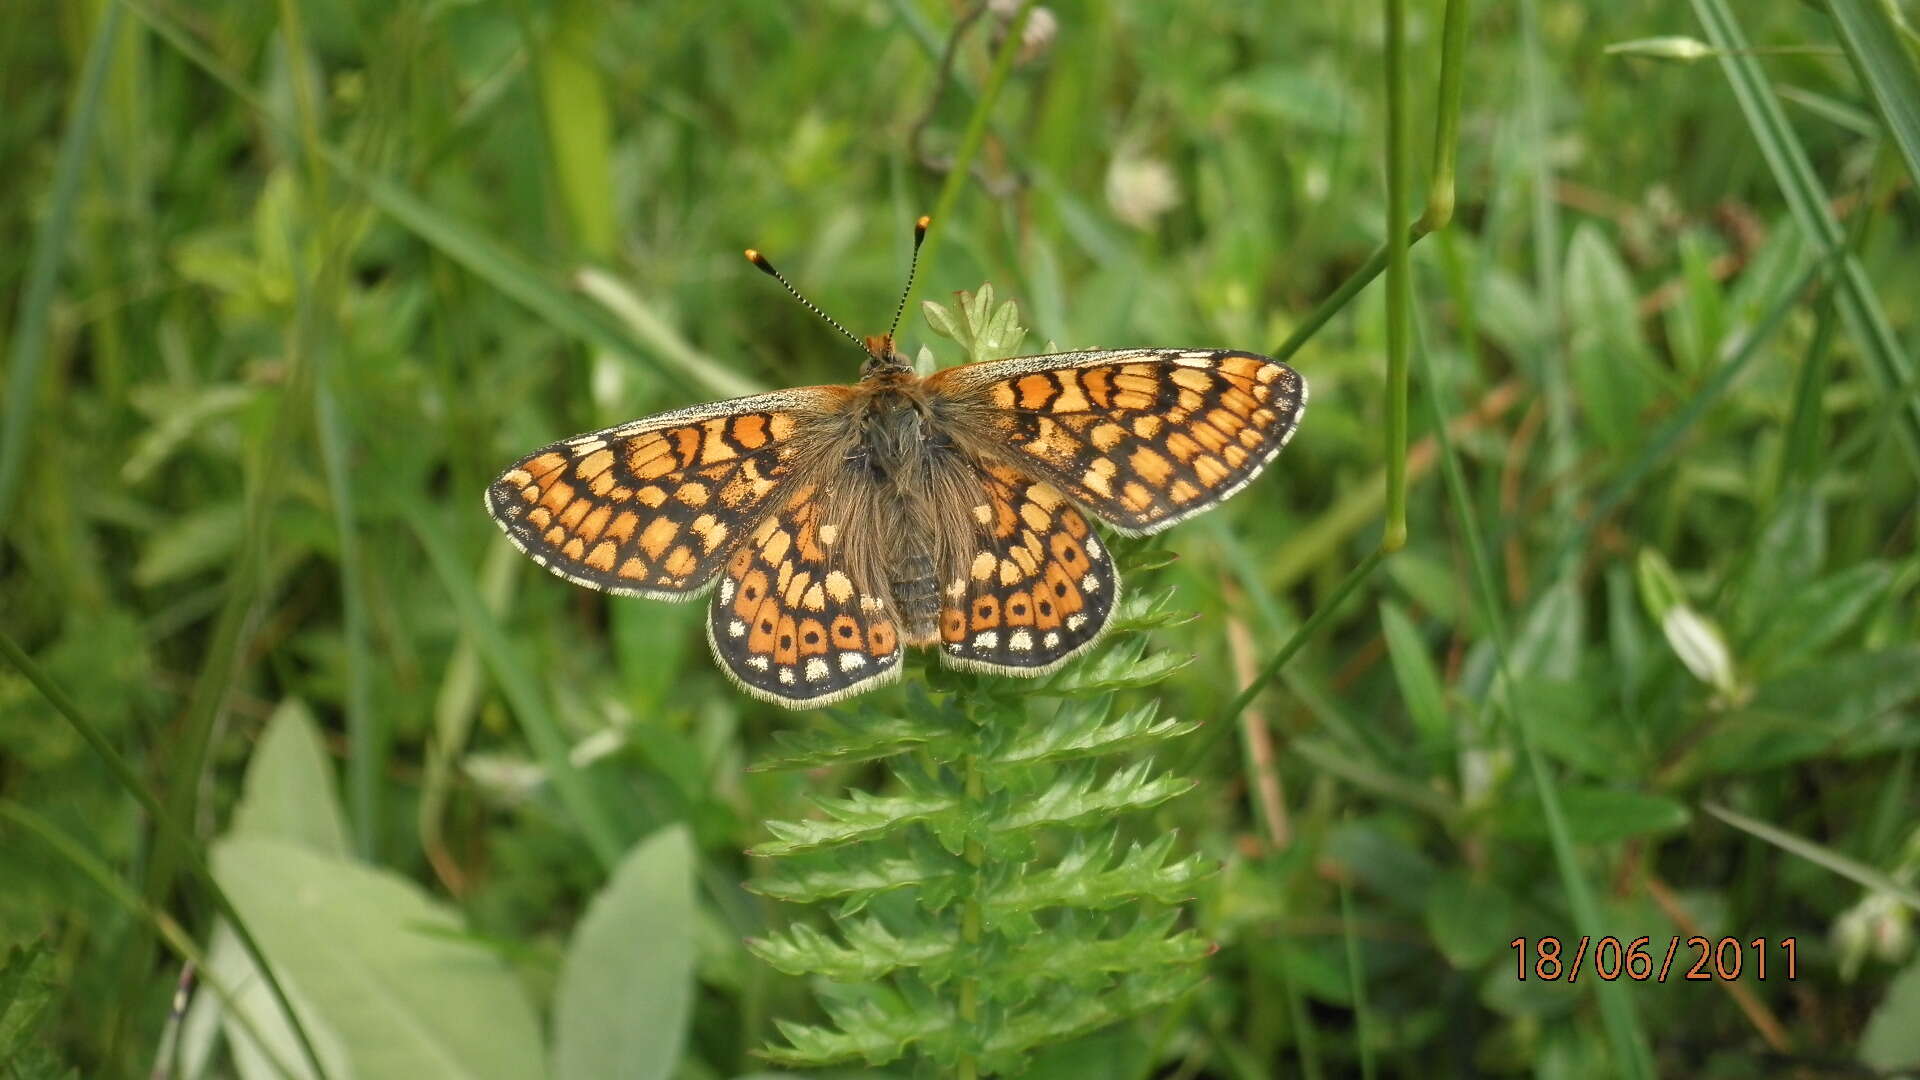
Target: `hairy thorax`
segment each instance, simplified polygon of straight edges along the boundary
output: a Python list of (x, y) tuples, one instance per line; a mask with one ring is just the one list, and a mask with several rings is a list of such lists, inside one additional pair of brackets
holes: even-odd
[(973, 469), (966, 453), (954, 443), (951, 412), (960, 406), (928, 392), (923, 381), (910, 372), (874, 374), (859, 384), (845, 414), (846, 424), (832, 452), (840, 466), (828, 513), (847, 540), (840, 556), (850, 573), (875, 594), (887, 597), (898, 618), (905, 641), (922, 645), (937, 638), (942, 589), (962, 573), (971, 529), (964, 509), (981, 501), (981, 494), (967, 487)]

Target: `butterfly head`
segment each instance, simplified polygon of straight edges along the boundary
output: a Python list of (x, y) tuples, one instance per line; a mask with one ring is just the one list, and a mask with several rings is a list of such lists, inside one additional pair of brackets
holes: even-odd
[(882, 376), (910, 373), (912, 369), (911, 362), (896, 346), (893, 336), (891, 332), (886, 334), (865, 336), (863, 344), (868, 355), (861, 368), (861, 379), (867, 379)]

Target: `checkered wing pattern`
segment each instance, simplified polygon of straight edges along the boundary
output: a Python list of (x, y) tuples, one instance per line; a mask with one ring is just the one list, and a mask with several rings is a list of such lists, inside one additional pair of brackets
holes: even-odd
[(946, 585), (940, 617), (941, 658), (952, 667), (1005, 674), (1037, 675), (1057, 667), (1092, 644), (1104, 630), (1117, 598), (1118, 578), (1111, 559), (1092, 532), (1086, 519), (1057, 488), (1005, 465), (990, 464), (981, 468), (982, 502), (974, 508), (974, 550), (963, 577)]
[(1266, 357), (1237, 351), (1161, 349), (1064, 353), (976, 363), (938, 371), (927, 380), (935, 391), (979, 408), (977, 429), (988, 438), (971, 448), (1048, 481), (1117, 530), (1136, 535), (1159, 531), (1218, 504), (1245, 486), (1282, 448), (1295, 430), (1307, 400), (1306, 384), (1291, 367)]
[(608, 592), (671, 600), (689, 599), (707, 585), (741, 541), (777, 504), (783, 481), (797, 464), (808, 419), (843, 408), (849, 389), (823, 385), (771, 393), (666, 413), (564, 440), (530, 454), (504, 471), (487, 489), (487, 509), (511, 540), (537, 562), (568, 581)]
[(823, 706), (898, 677), (902, 655), (900, 637), (888, 603), (842, 569), (836, 557), (839, 526), (822, 520), (826, 500), (812, 483), (795, 490), (778, 513), (766, 519), (729, 559), (709, 608), (708, 633), (712, 650), (741, 688), (758, 697), (794, 708)]

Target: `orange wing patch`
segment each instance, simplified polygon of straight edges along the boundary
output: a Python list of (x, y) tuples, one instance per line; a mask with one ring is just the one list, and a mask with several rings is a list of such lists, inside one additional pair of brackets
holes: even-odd
[(988, 404), (982, 439), (968, 448), (975, 454), (1004, 461), (1051, 483), (1116, 528), (1135, 535), (1156, 532), (1216, 505), (1242, 488), (1278, 453), (1297, 426), (1306, 401), (1306, 383), (1288, 365), (1254, 354), (1230, 351), (1132, 350), (1056, 354), (964, 365), (929, 376), (928, 385), (949, 396)]
[(838, 407), (848, 394), (844, 387), (811, 387), (669, 413), (565, 440), (533, 453), (504, 471), (487, 489), (487, 509), (519, 549), (556, 574), (578, 584), (610, 592), (664, 599), (687, 599), (711, 581), (730, 553), (777, 503), (776, 493), (795, 465), (808, 415)]
[(786, 496), (782, 510), (766, 519), (730, 557), (709, 608), (708, 637), (715, 656), (739, 685), (754, 696), (790, 707), (821, 707), (899, 676), (902, 643), (888, 601), (837, 566), (834, 530), (821, 520), (823, 501), (810, 483)]
[(940, 621), (940, 656), (951, 667), (1032, 676), (1051, 670), (1092, 644), (1106, 628), (1120, 586), (1111, 560), (1081, 514), (1057, 488), (1004, 465), (986, 465), (982, 470), (981, 504), (975, 508), (974, 552), (964, 561), (965, 575), (945, 585)]

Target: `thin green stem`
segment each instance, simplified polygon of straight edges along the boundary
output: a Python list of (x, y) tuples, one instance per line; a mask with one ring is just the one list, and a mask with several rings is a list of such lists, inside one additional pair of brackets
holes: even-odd
[(1343, 875), (1338, 882), (1341, 918), (1350, 992), (1352, 996), (1355, 1025), (1354, 1040), (1363, 1078), (1370, 1080), (1375, 1074), (1375, 1065), (1367, 1034), (1368, 1007), (1366, 993), (1366, 973), (1361, 954), (1354, 913), (1351, 886)]
[[(1008, 25), (1005, 38), (985, 86), (977, 97), (966, 129), (931, 213), (934, 224), (918, 255), (923, 266), (937, 266), (936, 255), (944, 234), (943, 226), (957, 202), (960, 192), (971, 178), (971, 168), (987, 133), (993, 108), (1006, 83), (1015, 59), (1023, 46), (1023, 31), (1036, 0), (1027, 0)], [(901, 301), (904, 305), (911, 297), (915, 283), (910, 285)]]
[(1200, 739), (1195, 741), (1190, 760), (1202, 756), (1223, 733), (1233, 731), (1232, 723), (1270, 681), (1275, 678), (1296, 653), (1338, 612), (1345, 601), (1382, 561), (1388, 553), (1383, 546), (1375, 549), (1334, 589), (1332, 593), (1288, 639), (1282, 647), (1226, 707), (1222, 712), (1216, 725)]
[(39, 836), (54, 851), (93, 882), (116, 904), (153, 926), (175, 955), (200, 973), (200, 979), (219, 998), (229, 1015), (251, 1036), (254, 1047), (266, 1058), (269, 1065), (281, 1076), (291, 1079), (300, 1075), (278, 1056), (279, 1041), (266, 1039), (256, 1023), (254, 1012), (244, 1007), (232, 990), (210, 972), (206, 956), (188, 932), (168, 913), (146, 904), (138, 894), (127, 887), (83, 844), (54, 825), (51, 821), (13, 801), (0, 800), (0, 816)]
[[(963, 903), (961, 932), (964, 945), (977, 959), (982, 938), (982, 908), (979, 896), (985, 864), (984, 847), (977, 838), (969, 837), (963, 854), (972, 871), (967, 895)], [(957, 1013), (967, 1039), (974, 1038), (979, 1029), (978, 978), (973, 973), (979, 964), (970, 964), (968, 974), (958, 980)], [(962, 762), (965, 797), (975, 820), (984, 820), (988, 812), (982, 804), (985, 798), (984, 780), (977, 754), (970, 750)], [(960, 1059), (958, 1071), (963, 1080), (971, 1080), (978, 1076), (978, 1062), (968, 1053)]]
[[(202, 858), (191, 836), (142, 783), (134, 771), (74, 702), (6, 632), (0, 629), (0, 655), (13, 665), (72, 727), (107, 766), (117, 781), (140, 805), (153, 822), (156, 830), (181, 852), (191, 874), (203, 885), (219, 913), (228, 919), (247, 954), (264, 977), (276, 1004), (288, 1021), (315, 1076), (324, 1078), (326, 1074), (311, 1040), (275, 972), (257, 942)], [(164, 915), (159, 906), (134, 898), (143, 908)], [(164, 937), (166, 925), (156, 922)]]
[[(1410, 301), (1410, 269), (1407, 244), (1388, 245), (1386, 330), (1387, 334), (1387, 418), (1385, 435), (1386, 521), (1381, 546), (1387, 552), (1398, 551), (1406, 545), (1408, 410), (1407, 320)], [(1387, 237), (1408, 234), (1406, 135), (1404, 0), (1385, 0), (1387, 129)]]
[[(1512, 721), (1515, 742), (1540, 800), (1541, 810), (1561, 882), (1582, 933), (1602, 936), (1599, 908), (1577, 859), (1558, 788), (1534, 742), (1528, 713), (1514, 700), (1510, 640), (1490, 559), (1458, 458), (1446, 429), (1447, 414), (1432, 369), (1432, 357), (1416, 332), (1415, 347), (1431, 390), (1426, 396), (1448, 492), (1470, 559), (1477, 594), (1495, 647), (1499, 692), (1490, 695), (1487, 708), (1504, 710)], [(1603, 1022), (1618, 1060), (1613, 1063), (1623, 1076), (1648, 1077), (1654, 1075), (1645, 1038), (1624, 987), (1602, 982), (1598, 991)]]
[(82, 183), (81, 173), (96, 130), (98, 109), (122, 10), (118, 3), (109, 3), (91, 39), (56, 161), (49, 211), (35, 230), (32, 253), (11, 345), (11, 362), (7, 372), (4, 417), (0, 422), (0, 522), (14, 523), (11, 506), (24, 463), (34, 408), (38, 400), (39, 374), (46, 355), (53, 298), (75, 206)]
[(1442, 63), (1437, 94), (1439, 103), (1435, 125), (1433, 157), (1427, 192), (1427, 202), (1418, 223), (1419, 233), (1438, 231), (1450, 224), (1455, 206), (1455, 184), (1459, 122), (1464, 82), (1460, 60), (1464, 55), (1470, 0), (1448, 0), (1443, 16)]

